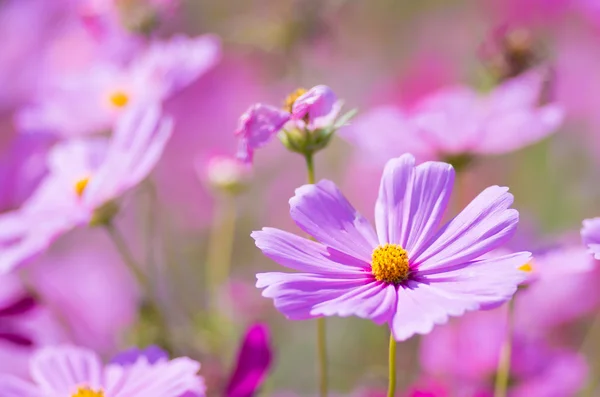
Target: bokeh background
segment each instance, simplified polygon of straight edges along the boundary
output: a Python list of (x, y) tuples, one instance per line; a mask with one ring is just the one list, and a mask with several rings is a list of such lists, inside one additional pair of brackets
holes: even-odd
[[(178, 34), (217, 34), (223, 47), (213, 66), (186, 87), (164, 101), (164, 106), (175, 118), (177, 127), (151, 178), (152, 185), (142, 184), (129, 198), (117, 221), (137, 256), (148, 258), (144, 268), (156, 283), (169, 328), (170, 348), (177, 355), (188, 355), (201, 360), (210, 395), (222, 385), (233, 362), (239, 339), (247, 325), (262, 321), (270, 326), (275, 360), (261, 395), (315, 395), (315, 322), (288, 322), (254, 286), (255, 273), (279, 269), (256, 249), (249, 233), (266, 225), (300, 233), (288, 215), (288, 200), (307, 179), (302, 157), (288, 152), (276, 141), (258, 153), (245, 192), (234, 197), (214, 186), (209, 165), (213, 156), (236, 154), (235, 131), (239, 116), (255, 101), (280, 105), (295, 88), (325, 84), (360, 114), (384, 103), (407, 107), (439, 88), (461, 83), (486, 91), (498, 71), (494, 62), (508, 49), (499, 44), (515, 31), (516, 49), (530, 56), (531, 65), (549, 66), (549, 96), (565, 108), (565, 120), (555, 135), (514, 153), (477, 159), (463, 175), (462, 205), (491, 183), (510, 187), (521, 215), (519, 231), (510, 248), (532, 250), (554, 266), (577, 266), (591, 261), (578, 237), (582, 219), (600, 215), (600, 5), (594, 0), (360, 1), (353, 0), (173, 1), (116, 0), (115, 24), (124, 32), (115, 43), (91, 35), (86, 0), (0, 0), (0, 210), (17, 210), (45, 174), (45, 156), (58, 139), (56, 133), (23, 122), (23, 113), (59, 80), (111, 59), (132, 41), (129, 51)], [(41, 309), (22, 323), (34, 334), (34, 346), (22, 346), (0, 339), (0, 371), (21, 371), (32, 348), (64, 339), (93, 348), (107, 358), (127, 345), (157, 343), (156, 314), (142, 306), (141, 294), (103, 230), (91, 228), (70, 232), (17, 272), (2, 278), (0, 292), (29, 287)], [(591, 326), (600, 306), (597, 270), (592, 264), (576, 275), (554, 275), (523, 292), (523, 305), (517, 304), (517, 328), (524, 336), (515, 359), (538, 383), (559, 379), (566, 388), (519, 394), (525, 396), (570, 396), (585, 388), (589, 380), (598, 376), (600, 326)], [(415, 337), (398, 346), (399, 395), (473, 396), (493, 380), (499, 331), (505, 327), (502, 307), (495, 311), (459, 319), (425, 337)], [(362, 390), (386, 390), (388, 329), (356, 318), (332, 318), (327, 320), (331, 389), (342, 395), (359, 395)], [(329, 147), (316, 155), (316, 177), (334, 180), (361, 212), (371, 219), (383, 160), (336, 137)], [(571, 249), (553, 258), (547, 251), (559, 246)], [(462, 393), (448, 384), (475, 385)], [(76, 121), (81, 113), (67, 108), (66, 113)], [(550, 370), (541, 364), (559, 362)]]

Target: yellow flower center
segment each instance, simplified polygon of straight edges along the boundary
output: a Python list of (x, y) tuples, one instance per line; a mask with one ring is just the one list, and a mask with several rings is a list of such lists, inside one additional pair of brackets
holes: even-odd
[(307, 90), (303, 88), (299, 88), (287, 96), (284, 102), (284, 106), (283, 109), (290, 113), (292, 112), (292, 109), (295, 102), (298, 98), (307, 92)]
[(81, 387), (77, 389), (76, 393), (71, 395), (71, 397), (105, 397), (105, 395), (103, 391), (94, 391), (87, 387)]
[(76, 194), (80, 197), (82, 196), (90, 180), (90, 177), (84, 177), (76, 182), (75, 184), (75, 188)]
[(125, 92), (121, 91), (117, 91), (113, 93), (112, 93), (109, 98), (111, 104), (114, 106), (118, 108), (122, 108), (126, 106), (127, 105), (129, 101), (129, 97)]
[(534, 269), (531, 263), (532, 262), (529, 262), (519, 267), (518, 270), (529, 273), (533, 272)]
[(397, 244), (384, 244), (375, 248), (372, 254), (371, 269), (372, 273), (377, 280), (386, 282), (392, 284), (397, 284), (407, 279), (409, 275), (410, 271), (408, 256), (407, 251)]

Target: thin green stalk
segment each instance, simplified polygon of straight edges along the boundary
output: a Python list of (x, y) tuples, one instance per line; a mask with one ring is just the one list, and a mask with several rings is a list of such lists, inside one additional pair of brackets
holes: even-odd
[(237, 209), (234, 196), (228, 195), (219, 196), (211, 233), (208, 249), (206, 268), (206, 277), (210, 294), (210, 300), (212, 308), (215, 309), (219, 289), (227, 280), (230, 274), (231, 263), (233, 251), (236, 225)]
[(106, 223), (105, 228), (127, 267), (135, 277), (140, 287), (145, 294), (146, 302), (152, 310), (156, 318), (158, 329), (158, 338), (157, 342), (168, 351), (172, 353), (172, 348), (167, 324), (159, 305), (155, 298), (153, 289), (149, 279), (141, 269), (128, 246), (124, 237), (118, 229), (111, 223)]
[[(317, 354), (318, 358), (319, 384), (319, 397), (325, 397), (328, 395), (328, 376), (327, 357), (326, 334), (326, 319), (322, 317), (317, 319)], [(313, 156), (312, 152), (305, 155), (308, 178), (308, 184), (315, 184), (315, 176)]]
[(107, 223), (105, 227), (114, 244), (122, 258), (125, 264), (133, 275), (134, 275), (140, 287), (149, 295), (151, 295), (149, 281), (145, 274), (141, 270), (128, 247), (124, 238), (120, 231), (111, 223)]
[(507, 321), (505, 340), (501, 348), (495, 384), (494, 397), (506, 397), (509, 383), (510, 373), (510, 368), (512, 348), (512, 343), (514, 316), (514, 306), (515, 296), (508, 302)]
[(387, 397), (394, 397), (395, 393), (396, 385), (396, 342), (394, 338), (393, 334), (390, 330), (389, 350), (389, 354), (388, 359), (389, 377), (388, 390)]

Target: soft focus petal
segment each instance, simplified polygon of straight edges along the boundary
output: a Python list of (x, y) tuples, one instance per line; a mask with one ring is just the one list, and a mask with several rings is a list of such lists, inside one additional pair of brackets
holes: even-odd
[(584, 243), (588, 248), (593, 255), (595, 259), (600, 259), (600, 218), (595, 218), (591, 219), (587, 219), (583, 221), (583, 227), (581, 230), (581, 235)]
[(413, 252), (420, 252), (422, 245), (430, 239), (441, 221), (448, 204), (454, 180), (454, 171), (451, 165), (439, 162), (428, 162), (414, 168), (414, 158), (410, 155), (406, 155), (389, 161), (384, 170), (375, 211), (380, 244), (388, 243), (399, 244), (408, 251), (410, 256)]
[(517, 211), (509, 208), (513, 202), (513, 197), (505, 187), (492, 186), (486, 189), (475, 198), (464, 210), (448, 223), (427, 243), (421, 251), (413, 253), (412, 259), (419, 270), (443, 269), (445, 267), (451, 267), (477, 258), (506, 242), (515, 232), (519, 216)]
[(341, 108), (341, 104), (336, 95), (330, 87), (323, 85), (319, 85), (312, 88), (296, 99), (293, 105), (291, 117), (296, 120), (301, 120), (307, 118), (308, 122), (308, 129), (324, 128), (333, 124), (339, 113)]
[(111, 361), (112, 364), (117, 364), (122, 366), (126, 366), (134, 364), (140, 359), (145, 360), (149, 363), (152, 364), (156, 363), (160, 361), (168, 360), (168, 353), (163, 350), (157, 346), (150, 346), (144, 349), (133, 348), (123, 351), (116, 355)]
[(269, 331), (265, 325), (259, 324), (250, 327), (247, 331), (240, 349), (238, 355), (235, 368), (228, 382), (225, 393), (227, 397), (252, 397), (264, 380), (270, 367), (272, 359)]
[(0, 377), (0, 395), (4, 397), (43, 397), (44, 395), (41, 390), (34, 386), (19, 378), (13, 376), (2, 374)]
[(262, 147), (268, 143), (274, 135), (278, 133), (289, 119), (291, 114), (272, 106), (258, 103), (250, 107), (241, 117), (237, 128), (235, 134), (238, 138), (238, 144), (239, 146), (237, 156), (240, 160), (248, 163), (252, 163), (253, 153), (254, 150)]
[(69, 396), (75, 391), (77, 386), (85, 385), (97, 390), (102, 387), (102, 365), (99, 358), (93, 351), (71, 346), (46, 347), (40, 350), (35, 354), (31, 361), (31, 376), (44, 392), (44, 394)]
[(314, 185), (305, 185), (297, 189), (295, 196), (290, 199), (290, 214), (299, 227), (318, 241), (334, 249), (365, 262), (370, 263), (372, 251), (377, 245), (377, 238), (370, 223), (352, 207), (332, 181), (323, 180)]

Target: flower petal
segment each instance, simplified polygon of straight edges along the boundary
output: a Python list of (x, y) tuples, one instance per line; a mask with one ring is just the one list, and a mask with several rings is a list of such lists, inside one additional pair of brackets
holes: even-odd
[(519, 216), (517, 211), (509, 208), (513, 202), (513, 197), (506, 187), (493, 186), (486, 189), (481, 193), (459, 214), (442, 228), (430, 241), (423, 245), (421, 250), (412, 253), (412, 261), (419, 270), (427, 270), (455, 265), (475, 259), (501, 245), (511, 237), (516, 229)]
[[(439, 162), (427, 162), (417, 166), (412, 172), (408, 167), (412, 167), (410, 157), (403, 156), (388, 162), (382, 178), (380, 192), (376, 207), (376, 219), (381, 243), (392, 243), (399, 244), (411, 254), (416, 251), (433, 236), (441, 221), (448, 204), (454, 181), (454, 170), (450, 164)], [(382, 241), (382, 237), (387, 235), (388, 239)]]
[(103, 385), (101, 384), (102, 376), (102, 365), (98, 356), (92, 351), (85, 349), (72, 346), (57, 346), (55, 347), (47, 347), (40, 350), (33, 356), (30, 369), (32, 377), (44, 392), (44, 394), (59, 395), (70, 395), (74, 393), (78, 386), (88, 386), (94, 389), (100, 389)]
[[(289, 319), (298, 320), (320, 317), (324, 315), (356, 315), (366, 314), (360, 294), (374, 288), (378, 288), (382, 290), (369, 274), (361, 277), (351, 278), (309, 274), (305, 273), (258, 273), (256, 287), (265, 288), (261, 295), (273, 299), (275, 307)], [(341, 297), (345, 295), (350, 298), (354, 293), (360, 295), (356, 300), (358, 305), (353, 308), (344, 309), (342, 314), (338, 313), (334, 310), (330, 311), (323, 304)]]
[(583, 226), (581, 230), (581, 234), (584, 244), (586, 244), (590, 251), (594, 256), (595, 259), (600, 259), (600, 218), (594, 218), (592, 219), (587, 219), (583, 221)]
[(424, 278), (432, 286), (449, 294), (448, 299), (468, 300), (477, 303), (478, 307), (490, 308), (509, 300), (516, 291), (519, 284), (526, 280), (528, 274), (518, 268), (531, 261), (531, 255), (528, 251), (513, 254), (477, 260), (442, 268), (436, 268), (429, 271), (419, 271), (419, 276)]
[(260, 231), (254, 231), (251, 235), (255, 240), (256, 246), (262, 251), (264, 255), (285, 267), (304, 272), (322, 274), (346, 272), (363, 272), (359, 269), (366, 269), (370, 268), (369, 263), (347, 255), (324, 245), (278, 229), (270, 228), (264, 228)]
[(290, 199), (290, 212), (291, 216), (300, 228), (320, 242), (336, 250), (364, 261), (370, 263), (372, 252), (377, 245), (377, 239), (371, 224), (361, 215), (357, 212), (342, 194), (333, 182), (327, 180), (323, 180), (314, 185), (305, 185), (297, 189), (295, 196)]
[(0, 395), (3, 397), (43, 397), (44, 395), (41, 390), (29, 383), (17, 377), (7, 374), (2, 374), (0, 377)]

